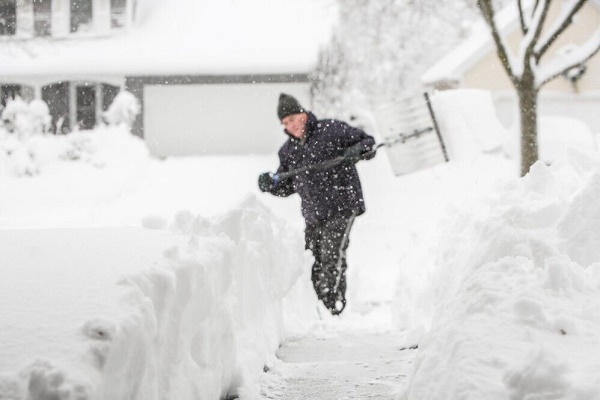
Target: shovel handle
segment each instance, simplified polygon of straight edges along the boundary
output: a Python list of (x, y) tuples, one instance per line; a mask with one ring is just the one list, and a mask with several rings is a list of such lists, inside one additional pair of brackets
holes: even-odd
[[(327, 169), (340, 164), (348, 159), (342, 155), (322, 162), (301, 167), (294, 170), (284, 172), (277, 174), (272, 174), (274, 181), (279, 182), (300, 173), (311, 171), (319, 171)], [(432, 131), (433, 127), (428, 127), (420, 130), (415, 130), (408, 135), (401, 133), (395, 136), (388, 138), (384, 141), (376, 145), (370, 150), (362, 154), (362, 157), (368, 157), (376, 153), (379, 148), (384, 147), (390, 147), (398, 143), (403, 143), (410, 138), (417, 137), (424, 133)]]

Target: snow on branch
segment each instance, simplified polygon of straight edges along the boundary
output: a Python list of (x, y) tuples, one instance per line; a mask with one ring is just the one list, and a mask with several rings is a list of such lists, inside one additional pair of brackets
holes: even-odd
[(514, 84), (517, 84), (521, 69), (516, 63), (515, 65), (514, 57), (510, 51), (510, 49), (505, 43), (501, 35), (497, 24), (494, 18), (495, 14), (494, 8), (491, 0), (478, 0), (477, 4), (487, 25), (489, 26), (492, 36), (496, 45), (499, 58), (509, 77)]
[(539, 68), (536, 74), (536, 85), (539, 89), (545, 84), (560, 75), (565, 73), (575, 67), (582, 65), (600, 51), (600, 28), (598, 28), (588, 40), (579, 46), (575, 46), (563, 57), (558, 56), (554, 59), (545, 63), (543, 67)]
[(539, 41), (535, 48), (535, 58), (538, 62), (540, 59), (564, 31), (569, 26), (572, 24), (574, 16), (583, 6), (588, 0), (570, 0), (563, 8), (560, 16), (556, 20), (552, 28), (548, 30), (548, 33), (541, 39)]
[(548, 14), (548, 9), (549, 11), (551, 0), (538, 0), (535, 5), (530, 23), (528, 26), (528, 31), (521, 44), (521, 59), (524, 62), (529, 59), (533, 53), (536, 45), (540, 38), (544, 23)]

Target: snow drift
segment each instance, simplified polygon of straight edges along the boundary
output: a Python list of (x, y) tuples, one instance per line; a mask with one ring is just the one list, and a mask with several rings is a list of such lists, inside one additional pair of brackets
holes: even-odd
[(511, 182), (495, 193), (461, 208), (443, 230), (441, 243), (432, 260), (430, 274), (434, 303), (430, 329), (420, 343), (415, 367), (401, 398), (424, 400), (446, 398), (520, 399), (525, 398), (598, 399), (600, 380), (595, 372), (600, 368), (600, 345), (596, 337), (600, 326), (600, 309), (596, 306), (600, 293), (600, 206), (597, 200), (600, 195), (600, 158), (597, 154), (571, 150), (566, 157), (549, 167), (538, 161), (526, 177)]
[[(103, 233), (105, 229), (93, 229), (87, 234), (74, 230), (51, 230), (46, 238), (50, 244), (44, 248), (44, 240), (26, 241), (22, 235), (45, 235), (44, 231), (24, 230), (13, 236), (10, 231), (2, 232), (2, 242), (14, 250), (2, 251), (0, 265), (9, 266), (17, 260), (23, 261), (17, 241), (37, 243), (36, 257), (28, 258), (31, 264), (21, 265), (22, 278), (37, 276), (29, 281), (19, 282), (19, 277), (8, 279), (3, 288), (1, 316), (13, 313), (7, 305), (16, 296), (15, 292), (55, 283), (50, 291), (56, 295), (62, 290), (77, 287), (90, 291), (89, 298), (98, 292), (92, 305), (84, 295), (76, 304), (56, 304), (56, 316), (46, 323), (38, 315), (32, 323), (42, 330), (58, 331), (61, 324), (57, 319), (79, 317), (78, 332), (68, 332), (61, 338), (49, 339), (32, 353), (39, 358), (19, 367), (15, 363), (22, 359), (22, 355), (10, 353), (20, 351), (18, 344), (3, 350), (5, 358), (0, 373), (0, 398), (13, 399), (31, 398), (124, 399), (212, 399), (239, 392), (256, 393), (258, 377), (274, 355), (283, 335), (282, 300), (301, 274), (306, 261), (300, 235), (273, 215), (252, 196), (223, 216), (210, 220), (181, 211), (172, 223), (149, 217), (144, 223), (150, 228), (162, 231), (135, 230), (127, 237), (120, 230)], [(120, 238), (121, 246), (136, 248), (128, 263), (111, 264), (111, 251), (121, 254), (117, 242), (110, 242), (111, 235)], [(94, 279), (95, 274), (103, 273), (114, 277), (114, 268), (127, 272), (114, 288), (107, 289)], [(51, 279), (25, 271), (48, 267), (43, 260), (62, 260)], [(161, 256), (148, 265), (144, 253), (155, 254), (157, 243), (169, 244)], [(3, 324), (1, 336), (14, 339), (20, 324)], [(34, 304), (38, 300), (40, 310), (48, 305), (45, 291), (39, 296), (22, 295)], [(96, 241), (106, 246), (103, 251), (93, 246)], [(160, 240), (147, 237), (155, 231)], [(61, 236), (69, 242), (50, 240)], [(105, 310), (113, 303), (115, 310)], [(80, 251), (68, 251), (72, 246)]]

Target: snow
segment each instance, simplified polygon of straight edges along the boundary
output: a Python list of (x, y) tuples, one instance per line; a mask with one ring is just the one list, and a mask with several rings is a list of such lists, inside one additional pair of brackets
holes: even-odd
[(20, 387), (19, 399), (27, 392), (41, 391), (47, 396), (54, 392), (87, 394), (85, 398), (129, 398), (158, 399), (165, 395), (171, 398), (218, 398), (230, 390), (256, 381), (268, 357), (275, 353), (282, 336), (281, 299), (301, 273), (305, 261), (301, 236), (272, 215), (252, 196), (237, 208), (212, 221), (183, 212), (179, 213), (167, 229), (153, 230), (138, 228), (76, 228), (3, 230), (0, 262), (8, 279), (1, 280), (2, 320), (10, 322), (0, 331), (3, 346), (0, 367), (0, 388), (7, 386)]
[[(489, 94), (477, 91), (457, 91), (436, 95), (432, 100), (453, 161), (398, 178), (394, 176), (384, 154), (358, 164), (368, 212), (356, 220), (349, 244), (348, 308), (341, 317), (319, 316), (309, 277), (311, 257), (304, 247), (298, 198), (276, 198), (257, 191), (257, 174), (277, 168), (277, 156), (236, 156), (168, 158), (164, 160), (150, 159), (143, 141), (127, 133), (124, 126), (106, 127), (59, 137), (35, 135), (13, 141), (13, 145), (26, 150), (36, 173), (22, 175), (13, 172), (20, 163), (7, 157), (0, 158), (0, 267), (3, 278), (0, 283), (0, 398), (47, 398), (215, 399), (229, 392), (247, 400), (258, 396), (263, 368), (279, 363), (274, 352), (285, 338), (335, 338), (351, 332), (394, 332), (408, 345), (420, 344), (413, 370), (401, 389), (400, 399), (479, 398), (544, 398), (595, 399), (600, 391), (600, 382), (595, 374), (600, 358), (599, 324), (600, 252), (597, 246), (600, 229), (600, 155), (590, 150), (572, 149), (557, 153), (552, 165), (536, 164), (528, 176), (517, 179), (518, 162), (505, 156), (505, 136), (489, 107)], [(61, 157), (65, 148), (77, 149), (79, 157)]]
[(536, 86), (540, 87), (558, 75), (566, 71), (570, 68), (576, 67), (583, 64), (598, 52), (600, 48), (600, 28), (598, 28), (582, 43), (580, 43), (576, 46), (573, 45), (570, 49), (568, 57), (561, 56), (560, 54), (554, 57), (544, 64), (540, 65), (536, 73)]
[(127, 127), (131, 127), (136, 117), (140, 113), (141, 107), (138, 99), (130, 92), (122, 90), (117, 95), (107, 110), (103, 114), (108, 124), (113, 125), (125, 124)]
[(550, 167), (538, 162), (525, 178), (507, 183), (478, 203), (476, 208), (464, 209), (441, 228), (443, 239), (430, 265), (434, 300), (431, 328), (420, 343), (415, 368), (403, 398), (434, 399), (441, 398), (544, 398), (595, 399), (600, 390), (600, 382), (592, 372), (599, 367), (600, 346), (596, 333), (600, 325), (600, 310), (595, 304), (600, 292), (598, 269), (597, 231), (599, 222), (597, 205), (600, 159), (597, 154), (572, 150), (563, 159)]

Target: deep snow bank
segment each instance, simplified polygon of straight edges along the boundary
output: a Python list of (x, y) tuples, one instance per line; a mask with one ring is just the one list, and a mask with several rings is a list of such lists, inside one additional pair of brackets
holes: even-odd
[(573, 151), (550, 168), (538, 162), (526, 177), (514, 181), (495, 194), (457, 210), (453, 219), (441, 231), (442, 242), (430, 260), (429, 277), (433, 295), (433, 312), (431, 328), (420, 343), (415, 367), (400, 398), (425, 400), (446, 398), (499, 399), (536, 398), (597, 399), (600, 392), (600, 381), (596, 372), (600, 367), (600, 308), (598, 304), (600, 293), (600, 155)]
[[(187, 213), (180, 213), (171, 229), (191, 236), (186, 248), (176, 247), (168, 250), (160, 268), (125, 279), (126, 284), (132, 286), (126, 302), (132, 311), (119, 325), (122, 330), (115, 337), (103, 368), (103, 374), (98, 393), (101, 399), (129, 398), (140, 399), (216, 399), (241, 387), (251, 390), (268, 359), (273, 356), (282, 338), (282, 319), (281, 300), (301, 273), (304, 262), (301, 241), (297, 233), (271, 218), (267, 209), (252, 198), (214, 223)], [(140, 353), (146, 359), (139, 363)]]
[[(254, 198), (250, 197), (242, 205), (211, 221), (182, 211), (168, 227), (179, 240), (170, 242), (162, 257), (149, 264), (144, 251), (153, 254), (158, 243), (145, 240), (143, 235), (118, 236), (140, 251), (139, 257), (129, 257), (127, 265), (112, 265), (111, 247), (98, 254), (98, 249), (85, 241), (91, 239), (89, 235), (69, 235), (69, 243), (56, 242), (53, 250), (31, 240), (28, 245), (37, 252), (0, 250), (2, 269), (23, 271), (22, 276), (11, 287), (21, 285), (18, 291), (34, 293), (44, 287), (40, 279), (30, 279), (27, 271), (43, 266), (44, 260), (61, 261), (62, 269), (57, 267), (57, 282), (65, 282), (64, 296), (80, 292), (68, 288), (95, 284), (84, 271), (88, 264), (113, 270), (132, 271), (120, 280), (117, 290), (101, 288), (89, 291), (107, 294), (102, 305), (88, 308), (86, 297), (65, 299), (62, 304), (55, 304), (55, 311), (80, 317), (78, 332), (61, 333), (64, 326), (56, 320), (44, 321), (41, 317), (31, 321), (30, 329), (23, 329), (28, 310), (6, 299), (0, 310), (3, 317), (2, 334), (11, 340), (11, 347), (1, 347), (4, 369), (0, 373), (0, 398), (15, 399), (31, 398), (158, 399), (216, 399), (227, 393), (238, 392), (250, 396), (258, 391), (257, 382), (264, 366), (270, 362), (282, 338), (283, 330), (282, 301), (302, 272), (306, 256), (299, 233), (275, 217)], [(20, 358), (18, 346), (42, 348), (34, 354), (38, 360)], [(150, 218), (144, 223), (155, 230), (168, 228), (164, 220)], [(44, 353), (43, 337), (48, 337), (47, 345), (57, 351)], [(36, 296), (23, 295), (23, 299), (35, 301)], [(31, 254), (43, 254), (43, 259), (37, 259)], [(66, 250), (76, 246), (78, 252)], [(61, 330), (59, 337), (50, 337)], [(58, 287), (50, 289), (55, 295)]]

